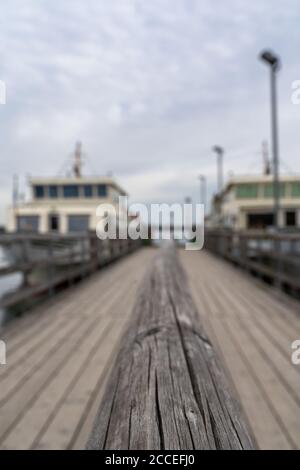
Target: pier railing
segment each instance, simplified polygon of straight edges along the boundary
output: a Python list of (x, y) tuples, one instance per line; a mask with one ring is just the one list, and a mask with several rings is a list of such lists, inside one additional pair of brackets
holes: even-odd
[(285, 233), (274, 234), (263, 231), (255, 231), (235, 232), (223, 230), (207, 230), (205, 236), (205, 248), (209, 251), (230, 261), (251, 272), (260, 276), (266, 280), (270, 281), (277, 285), (300, 294), (300, 233), (291, 234)]
[(0, 245), (5, 252), (6, 258), (5, 264), (0, 267), (0, 277), (14, 273), (23, 273), (23, 282), (18, 290), (3, 295), (0, 299), (0, 308), (6, 308), (47, 293), (51, 294), (55, 292), (56, 288), (71, 284), (85, 277), (91, 273), (138, 248), (141, 244), (140, 240), (123, 239), (101, 240), (93, 233), (75, 234), (69, 234), (65, 236), (54, 234), (43, 235), (39, 234), (0, 234)]

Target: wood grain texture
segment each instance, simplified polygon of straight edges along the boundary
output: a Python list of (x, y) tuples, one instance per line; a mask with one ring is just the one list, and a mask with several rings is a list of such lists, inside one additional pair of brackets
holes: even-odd
[(213, 350), (212, 346), (204, 331), (189, 291), (185, 275), (177, 257), (176, 252), (171, 246), (161, 251), (154, 261), (141, 286), (128, 329), (124, 336), (91, 434), (87, 445), (87, 449), (177, 449), (181, 450), (200, 449), (252, 449), (254, 445), (238, 403), (235, 399)]

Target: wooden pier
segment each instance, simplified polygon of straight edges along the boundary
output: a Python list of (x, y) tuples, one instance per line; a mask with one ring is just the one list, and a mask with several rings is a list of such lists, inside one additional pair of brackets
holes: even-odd
[[(243, 271), (205, 251), (197, 252), (177, 251), (181, 269), (185, 280), (177, 281), (186, 285), (192, 295), (192, 301), (181, 296), (176, 307), (176, 336), (187, 320), (179, 315), (186, 310), (185, 301), (189, 306), (199, 346), (205, 336), (198, 332), (203, 327), (209, 339), (204, 341), (218, 353), (221, 367), (210, 364), (207, 369), (216, 373), (221, 369), (220, 382), (214, 382), (214, 388), (203, 403), (197, 394), (211, 379), (199, 372), (199, 364), (190, 357), (191, 351), (199, 353), (200, 349), (184, 337), (191, 330), (185, 330), (178, 346), (178, 357), (172, 352), (172, 368), (165, 363), (170, 381), (164, 382), (164, 374), (159, 376), (160, 386), (146, 403), (159, 406), (162, 393), (170, 394), (187, 429), (169, 434), (176, 421), (168, 422), (168, 413), (160, 409), (159, 418), (140, 436), (115, 414), (110, 422), (106, 417), (114, 410), (113, 406), (107, 411), (111, 387), (116, 384), (114, 375), (120, 363), (117, 359), (129, 326), (135, 320), (137, 300), (141, 294), (142, 279), (159, 256), (159, 250), (152, 248), (142, 248), (56, 296), (0, 331), (0, 337), (7, 343), (7, 366), (0, 366), (0, 448), (5, 449), (72, 449), (85, 448), (87, 440), (89, 448), (122, 447), (129, 433), (131, 446), (142, 446), (140, 439), (145, 438), (151, 447), (179, 448), (250, 448), (256, 445), (251, 438), (251, 432), (259, 448), (278, 449), (300, 449), (300, 368), (291, 363), (291, 343), (300, 337), (300, 313), (299, 302), (267, 286)], [(103, 442), (97, 416), (105, 417), (100, 425), (105, 426), (111, 445)], [(215, 392), (222, 383), (225, 375), (230, 392), (216, 396)], [(156, 325), (149, 338), (161, 342), (161, 328)], [(133, 422), (140, 426), (150, 413), (149, 406), (141, 417)], [(240, 416), (231, 393), (239, 399), (243, 409)], [(180, 390), (188, 391), (191, 385), (195, 394), (183, 398)], [(119, 426), (123, 429), (116, 442), (113, 426)], [(168, 389), (172, 375), (179, 389)], [(147, 309), (145, 297), (139, 304), (145, 314)], [(162, 300), (163, 312), (167, 309), (167, 298)], [(139, 336), (142, 349), (146, 344), (143, 336)], [(198, 361), (206, 356), (202, 349)], [(150, 384), (156, 378), (149, 373)], [(124, 407), (129, 407), (131, 403), (124, 401)], [(153, 361), (150, 369), (157, 367)], [(158, 434), (163, 440), (155, 440)], [(221, 428), (226, 434), (219, 434)]]

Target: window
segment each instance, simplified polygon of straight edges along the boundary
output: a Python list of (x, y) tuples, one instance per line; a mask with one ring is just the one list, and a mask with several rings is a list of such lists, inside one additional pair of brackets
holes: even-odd
[(68, 231), (71, 232), (84, 232), (89, 230), (89, 216), (87, 215), (70, 215), (68, 218)]
[(107, 195), (107, 186), (104, 184), (99, 184), (97, 189), (98, 191), (98, 196), (101, 197), (106, 197)]
[(285, 222), (287, 227), (295, 227), (296, 225), (296, 212), (295, 210), (285, 211)]
[(77, 198), (79, 193), (79, 189), (77, 185), (67, 185), (63, 186), (63, 194), (65, 198)]
[(50, 214), (49, 217), (49, 231), (59, 231), (59, 216), (56, 214)]
[(50, 185), (49, 188), (49, 197), (52, 198), (57, 198), (58, 196), (58, 189), (56, 185)]
[(292, 183), (292, 197), (299, 197), (300, 199), (300, 183), (298, 182), (296, 183)]
[[(273, 183), (268, 184), (264, 185), (264, 197), (267, 198), (274, 198), (274, 187)], [(284, 197), (285, 195), (285, 185), (286, 184), (282, 183), (280, 185), (280, 197)]]
[(83, 190), (85, 199), (86, 198), (92, 198), (93, 196), (93, 189), (92, 185), (84, 185)]
[(45, 191), (44, 186), (38, 185), (34, 187), (34, 193), (36, 198), (44, 198), (44, 195)]
[(258, 229), (263, 230), (274, 225), (274, 215), (271, 213), (248, 213), (247, 216), (247, 228), (250, 229)]
[(17, 216), (17, 231), (22, 232), (26, 231), (27, 232), (38, 232), (39, 226), (39, 216), (33, 216), (27, 215), (29, 216)]
[(258, 192), (258, 185), (256, 184), (240, 184), (242, 185), (238, 185), (236, 189), (236, 197), (239, 199), (248, 199), (257, 198)]

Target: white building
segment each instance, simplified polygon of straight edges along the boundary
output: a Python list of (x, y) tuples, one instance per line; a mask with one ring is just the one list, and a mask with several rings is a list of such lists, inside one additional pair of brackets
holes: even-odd
[[(212, 226), (220, 225), (237, 230), (250, 229), (264, 229), (273, 225), (273, 210), (274, 206), (273, 189), (273, 175), (259, 175), (255, 176), (240, 176), (232, 177), (228, 182), (220, 195), (214, 197), (211, 221)], [(286, 175), (280, 175), (280, 202), (279, 227), (291, 230), (300, 228), (300, 176)]]
[(82, 177), (79, 172), (78, 176), (63, 178), (35, 178), (30, 180), (31, 198), (29, 202), (18, 204), (9, 208), (7, 230), (10, 232), (26, 231), (42, 233), (57, 232), (63, 234), (70, 232), (81, 232), (89, 230), (95, 231), (97, 222), (96, 210), (100, 203), (113, 204), (118, 212), (119, 208), (119, 196), (126, 196), (126, 192), (110, 177)]

